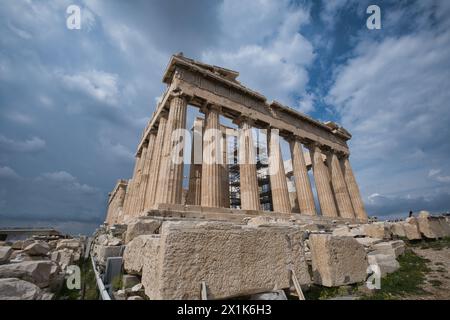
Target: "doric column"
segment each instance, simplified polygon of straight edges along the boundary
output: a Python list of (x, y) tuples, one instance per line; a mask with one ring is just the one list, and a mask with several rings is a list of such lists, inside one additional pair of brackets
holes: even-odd
[(240, 185), (240, 191), (241, 209), (246, 210), (261, 210), (258, 185), (256, 165), (256, 157), (252, 133), (251, 125), (248, 118), (242, 118), (237, 121), (239, 125), (239, 155)]
[(272, 197), (273, 210), (277, 212), (287, 213), (291, 213), (292, 210), (289, 198), (289, 194), (283, 160), (281, 152), (280, 139), (279, 135), (275, 133), (273, 129), (268, 130), (268, 136), (269, 166), (269, 172)]
[(139, 198), (140, 192), (140, 190), (142, 186), (142, 182), (144, 167), (144, 165), (147, 161), (148, 142), (146, 142), (143, 146), (141, 151), (141, 155), (139, 165), (137, 172), (132, 195), (131, 207), (130, 212), (132, 216), (136, 216), (139, 212), (140, 205), (139, 204), (140, 196)]
[(196, 118), (194, 122), (193, 129), (193, 134), (191, 152), (190, 177), (189, 175), (189, 186), (187, 198), (187, 204), (201, 206), (201, 185), (203, 153), (203, 119)]
[(162, 152), (162, 148), (164, 140), (165, 132), (167, 121), (167, 113), (163, 113), (160, 115), (157, 134), (155, 140), (151, 163), (150, 166), (149, 179), (146, 192), (144, 205), (144, 209), (148, 209), (152, 207), (155, 202), (156, 195), (156, 191), (158, 187), (158, 181), (161, 162)]
[(310, 181), (307, 170), (301, 143), (298, 139), (294, 138), (290, 142), (290, 146), (292, 159), (292, 163), (294, 178), (295, 185), (300, 212), (301, 214), (310, 215), (317, 215)]
[(327, 164), (330, 173), (331, 183), (340, 217), (354, 219), (355, 217), (354, 212), (342, 171), (337, 155), (334, 151), (330, 151), (327, 155)]
[(187, 102), (185, 97), (179, 92), (173, 92), (171, 101), (170, 102), (170, 108), (164, 138), (162, 154), (162, 161), (158, 179), (159, 183), (157, 190), (157, 195), (156, 204), (181, 204), (182, 200), (183, 163), (183, 156), (185, 139), (176, 141), (172, 141), (172, 134), (177, 130), (186, 128), (186, 120)]
[(344, 156), (341, 160), (341, 169), (342, 167), (344, 177), (350, 197), (354, 210), (356, 218), (366, 221), (368, 220), (368, 217), (364, 207), (364, 204), (361, 197), (358, 185), (349, 161), (348, 156)]
[(220, 207), (222, 202), (222, 183), (221, 179), (222, 167), (221, 163), (223, 158), (222, 149), (222, 134), (220, 130), (219, 115), (219, 108), (213, 105), (210, 105), (202, 110), (205, 114), (205, 129), (203, 139), (203, 157), (201, 181), (201, 205), (205, 207)]
[(221, 166), (222, 172), (221, 171), (222, 191), (222, 202), (221, 207), (230, 208), (229, 180), (228, 156), (227, 152), (229, 150), (228, 149), (226, 132), (224, 132), (222, 138), (223, 143), (222, 147), (223, 157), (223, 161)]
[(315, 183), (319, 201), (322, 215), (329, 217), (337, 217), (338, 215), (330, 183), (330, 179), (327, 167), (324, 165), (322, 155), (320, 148), (315, 144), (308, 146), (310, 152), (312, 165)]
[(152, 129), (149, 134), (147, 151), (143, 166), (141, 182), (139, 189), (138, 201), (137, 206), (137, 212), (140, 213), (145, 209), (146, 209), (145, 204), (145, 200), (148, 188), (150, 184), (150, 180), (155, 179), (155, 176), (150, 175), (150, 172), (153, 159), (153, 155), (155, 148), (155, 142), (157, 133), (155, 129)]
[(135, 182), (136, 181), (138, 168), (140, 167), (141, 155), (142, 154), (138, 154), (135, 161), (135, 165), (132, 178), (128, 180), (128, 185), (125, 197), (124, 208), (124, 215), (128, 215), (131, 213), (133, 198), (133, 193)]

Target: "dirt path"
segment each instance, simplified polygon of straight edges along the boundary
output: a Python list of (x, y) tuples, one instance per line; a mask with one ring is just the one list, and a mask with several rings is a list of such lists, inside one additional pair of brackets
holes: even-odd
[(426, 276), (426, 282), (421, 286), (426, 292), (424, 295), (410, 296), (406, 299), (429, 300), (450, 300), (450, 248), (444, 248), (440, 250), (432, 249), (413, 248), (413, 251), (418, 255), (428, 260), (427, 265), (430, 270)]

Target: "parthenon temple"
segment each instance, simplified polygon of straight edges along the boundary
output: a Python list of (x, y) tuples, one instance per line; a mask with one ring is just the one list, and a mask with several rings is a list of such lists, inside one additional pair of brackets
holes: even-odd
[[(180, 53), (172, 56), (163, 77), (163, 81), (167, 87), (143, 133), (138, 146), (133, 174), (130, 180), (120, 180), (110, 194), (106, 222), (110, 224), (125, 223), (132, 218), (143, 216), (187, 217), (217, 220), (235, 220), (258, 215), (311, 220), (340, 220), (363, 224), (368, 219), (356, 180), (349, 159), (350, 152), (347, 142), (351, 137), (349, 132), (333, 122), (322, 123), (300, 112), (274, 101), (270, 102), (262, 95), (246, 87), (237, 80), (239, 72), (191, 60)], [(196, 117), (191, 127), (187, 127), (188, 107), (198, 108), (203, 117)], [(282, 139), (289, 148), (291, 159), (284, 159), (281, 144)], [(221, 123), (221, 117), (228, 119), (232, 125)], [(192, 159), (189, 167), (183, 161), (187, 158)], [(178, 132), (190, 132), (190, 138), (186, 135)], [(190, 173), (185, 173), (187, 166)]]

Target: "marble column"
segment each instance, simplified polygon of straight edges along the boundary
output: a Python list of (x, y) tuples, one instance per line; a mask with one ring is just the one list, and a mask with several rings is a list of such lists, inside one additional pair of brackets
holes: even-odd
[(281, 152), (280, 139), (279, 135), (271, 128), (268, 132), (268, 136), (269, 166), (269, 172), (273, 209), (276, 212), (287, 213), (291, 213), (292, 209), (291, 207), (283, 160)]
[(322, 216), (331, 217), (338, 217), (338, 213), (335, 205), (334, 196), (332, 192), (330, 181), (329, 173), (327, 168), (323, 161), (322, 154), (320, 148), (316, 144), (312, 144), (314, 145), (309, 146), (314, 177), (317, 192), (321, 210)]
[(221, 171), (222, 191), (222, 202), (221, 207), (229, 208), (230, 206), (229, 180), (228, 156), (227, 151), (228, 151), (227, 138), (226, 133), (224, 133), (222, 139), (223, 144), (222, 147), (223, 157), (223, 161), (221, 166), (222, 172)]
[(330, 174), (331, 182), (339, 214), (341, 217), (346, 218), (354, 219), (355, 215), (347, 188), (338, 157), (336, 153), (331, 150), (327, 155), (327, 163)]
[(170, 102), (170, 108), (164, 138), (160, 171), (158, 181), (157, 196), (155, 204), (181, 204), (182, 200), (183, 164), (184, 165), (182, 158), (184, 151), (184, 138), (180, 138), (180, 140), (174, 139), (176, 141), (172, 141), (172, 136), (175, 130), (186, 129), (186, 124), (187, 102), (185, 97), (180, 93), (172, 93), (172, 98)]
[(187, 204), (192, 205), (201, 206), (201, 186), (203, 151), (203, 119), (196, 118), (194, 122), (193, 129), (193, 133), (191, 151), (191, 160), (189, 178), (189, 183), (187, 199)]
[(358, 185), (349, 161), (348, 156), (344, 156), (340, 161), (344, 177), (346, 184), (354, 210), (356, 218), (366, 221), (368, 220), (368, 217), (364, 207), (364, 204), (361, 197)]
[(240, 191), (241, 209), (246, 210), (261, 210), (256, 166), (256, 157), (251, 126), (249, 119), (242, 118), (239, 122), (239, 159), (240, 181)]
[(155, 177), (152, 175), (150, 175), (150, 172), (154, 154), (155, 147), (155, 143), (157, 132), (155, 129), (152, 129), (149, 134), (147, 151), (145, 160), (144, 161), (141, 182), (139, 189), (137, 211), (139, 213), (143, 212), (145, 208), (145, 200), (148, 188), (150, 184), (150, 180), (153, 180)]
[(138, 168), (140, 167), (141, 155), (142, 154), (138, 154), (135, 161), (135, 166), (133, 172), (132, 178), (128, 180), (128, 185), (125, 197), (124, 208), (123, 207), (124, 213), (125, 215), (129, 215), (131, 212), (131, 207), (133, 200), (133, 193), (135, 181), (136, 181)]
[(317, 215), (314, 200), (313, 194), (310, 181), (307, 170), (301, 143), (298, 139), (294, 138), (290, 142), (290, 147), (291, 151), (293, 172), (295, 185), (300, 212), (301, 214), (310, 215)]
[(145, 164), (147, 160), (148, 146), (148, 142), (146, 142), (143, 146), (142, 148), (139, 166), (138, 168), (133, 190), (132, 197), (131, 207), (130, 212), (132, 216), (136, 216), (139, 212), (139, 206), (140, 208), (139, 202), (139, 198), (140, 190), (142, 186), (142, 182), (144, 168), (144, 164)]
[(155, 140), (153, 153), (150, 168), (149, 175), (149, 179), (146, 191), (145, 199), (144, 204), (144, 209), (150, 209), (155, 202), (156, 198), (156, 191), (158, 187), (160, 166), (161, 166), (162, 149), (167, 121), (167, 113), (162, 113), (159, 118), (158, 129)]
[(222, 153), (222, 134), (220, 130), (219, 114), (219, 110), (216, 106), (210, 105), (203, 110), (205, 113), (205, 129), (203, 143), (203, 156), (201, 182), (201, 205), (205, 207), (220, 207), (222, 203), (222, 183), (221, 179), (223, 154)]

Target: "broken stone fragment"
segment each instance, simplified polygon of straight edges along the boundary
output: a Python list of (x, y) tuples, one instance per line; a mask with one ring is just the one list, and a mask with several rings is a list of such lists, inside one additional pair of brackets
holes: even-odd
[(366, 236), (374, 238), (385, 239), (391, 239), (392, 234), (390, 228), (389, 224), (384, 222), (374, 222), (376, 223), (366, 224), (362, 225), (362, 231)]
[(36, 242), (29, 245), (23, 250), (24, 252), (25, 253), (31, 256), (46, 256), (48, 253), (50, 249), (49, 245), (46, 242), (42, 241), (38, 241), (40, 242)]
[(400, 265), (396, 258), (394, 254), (384, 254), (372, 252), (368, 254), (368, 261), (370, 265), (376, 265), (380, 268), (381, 276), (385, 276), (387, 274), (394, 272), (400, 268)]
[(25, 262), (13, 263), (4, 265), (0, 265), (0, 278), (17, 278), (34, 283), (36, 285), (41, 288), (46, 287), (50, 284), (49, 283), (52, 266), (53, 265), (51, 261), (23, 261)]
[(375, 244), (372, 245), (373, 254), (377, 254), (392, 255), (396, 258), (404, 253), (405, 249), (405, 243), (401, 240), (394, 240), (396, 241), (383, 242)]
[(0, 265), (8, 263), (12, 253), (13, 253), (13, 249), (11, 247), (7, 246), (1, 246), (0, 249)]
[(312, 234), (309, 239), (312, 256), (312, 264), (314, 283), (325, 286), (330, 287), (338, 286), (361, 282), (366, 279), (367, 261), (366, 253), (363, 245), (359, 243), (356, 239), (349, 237), (337, 237), (327, 234)]
[(14, 278), (4, 278), (0, 280), (0, 300), (36, 300), (41, 298), (41, 291), (39, 287), (34, 284), (20, 279)]
[(124, 268), (127, 273), (135, 275), (141, 275), (144, 262), (148, 255), (156, 256), (158, 251), (159, 241), (159, 235), (140, 235), (127, 244), (126, 248), (125, 248), (123, 257), (124, 259)]
[(125, 243), (128, 243), (138, 236), (142, 235), (146, 235), (155, 234), (159, 229), (161, 225), (162, 221), (160, 220), (146, 218), (140, 218), (136, 219), (129, 223), (127, 229), (125, 239)]

